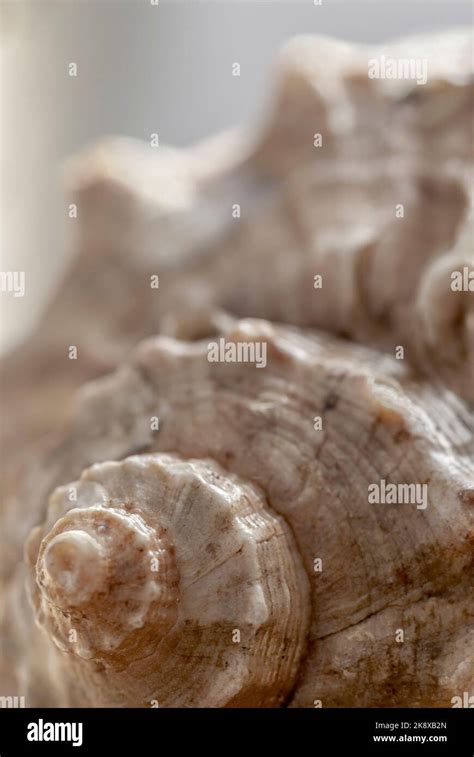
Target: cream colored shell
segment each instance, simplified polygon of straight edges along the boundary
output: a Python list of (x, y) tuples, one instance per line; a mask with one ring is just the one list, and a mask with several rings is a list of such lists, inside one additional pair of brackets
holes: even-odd
[[(469, 36), (458, 34), (416, 40), (416, 49), (428, 57), (431, 75), (428, 86), (367, 79), (368, 58), (382, 54), (407, 55), (415, 41), (368, 49), (320, 38), (296, 40), (281, 56), (273, 110), (252, 144), (235, 132), (184, 151), (162, 149), (152, 158), (147, 146), (128, 141), (107, 142), (71, 165), (71, 182), (78, 208), (78, 257), (36, 334), (2, 363), (2, 386), (10, 398), (1, 431), (7, 466), (1, 569), (2, 681), (5, 693), (25, 695), (28, 705), (235, 706), (450, 706), (452, 697), (472, 689), (472, 505), (474, 497), (474, 329), (472, 292), (451, 290), (451, 272), (472, 264), (470, 198), (472, 83)], [(208, 341), (223, 338), (229, 344), (266, 344), (266, 365), (208, 362)], [(368, 486), (382, 482), (427, 488), (427, 507), (369, 503)], [(382, 353), (258, 320), (235, 321), (224, 311), (325, 330), (381, 349)], [(61, 424), (74, 389), (92, 377), (116, 371), (81, 389), (64, 428)], [(66, 359), (63, 339), (72, 330), (81, 355), (77, 363)], [(323, 133), (322, 148), (314, 147), (315, 122)], [(392, 358), (397, 345), (406, 350), (404, 361)], [(312, 286), (315, 274), (323, 275), (323, 289)], [(150, 288), (150, 276), (158, 274), (159, 290)], [(133, 350), (141, 338), (162, 333)], [(242, 217), (231, 215), (236, 202)]]
[[(28, 546), (32, 591), (42, 632), (37, 643), (49, 649), (48, 689), (68, 702), (144, 706), (154, 698), (166, 705), (220, 705), (288, 704), (309, 707), (318, 699), (326, 706), (447, 706), (458, 690), (469, 690), (473, 668), (469, 650), (472, 628), (469, 588), (471, 580), (472, 503), (474, 495), (473, 440), (474, 418), (461, 401), (413, 381), (401, 363), (373, 351), (246, 319), (220, 336), (228, 343), (265, 343), (268, 363), (263, 370), (249, 363), (209, 363), (207, 340), (187, 344), (163, 336), (141, 344), (128, 366), (83, 390), (67, 431), (51, 456), (51, 476), (30, 493), (29, 509), (37, 509), (58, 483), (41, 528), (33, 532)], [(398, 485), (427, 485), (427, 504), (370, 504), (367, 487), (384, 479)], [(94, 582), (76, 598), (63, 588), (78, 575), (89, 576), (91, 549), (77, 535), (86, 533), (98, 543)], [(116, 602), (130, 589), (105, 589), (109, 580), (129, 579), (128, 555), (135, 554), (130, 611)], [(67, 499), (73, 478), (97, 459), (123, 460), (97, 464), (86, 470), (77, 486), (77, 503)], [(72, 579), (61, 577), (62, 537), (70, 540), (65, 565), (72, 554)], [(162, 577), (147, 570), (151, 554), (168, 555)], [(67, 632), (75, 626), (78, 642), (68, 643)], [(96, 533), (101, 524), (109, 524), (109, 536)], [(399, 628), (405, 629), (404, 644), (395, 642)], [(131, 441), (142, 452), (129, 458)], [(241, 630), (240, 642), (232, 642), (233, 629)], [(48, 576), (48, 556), (53, 549), (52, 570)], [(315, 418), (322, 418), (322, 430), (315, 429)], [(149, 422), (159, 416), (159, 432)]]

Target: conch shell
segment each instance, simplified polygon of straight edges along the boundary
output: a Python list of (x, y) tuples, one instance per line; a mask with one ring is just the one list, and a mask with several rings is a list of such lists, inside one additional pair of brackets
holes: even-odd
[[(456, 34), (368, 49), (313, 37), (292, 42), (280, 58), (275, 106), (253, 143), (237, 131), (185, 150), (161, 149), (128, 140), (109, 140), (69, 163), (68, 175), (77, 209), (77, 257), (35, 335), (2, 361), (2, 391), (9, 394), (2, 431), (5, 501), (1, 526), (7, 533), (1, 560), (2, 679), (7, 693), (25, 695), (29, 706), (448, 706), (454, 697), (472, 689), (472, 505), (474, 501), (474, 305), (471, 288), (454, 291), (452, 273), (472, 269), (471, 143), (472, 79), (469, 36)], [(370, 79), (368, 61), (381, 55), (412, 55), (415, 44), (431, 70), (427, 86)], [(70, 342), (79, 353), (77, 362), (66, 359)]]
[[(244, 320), (213, 338), (227, 345), (265, 345), (265, 369), (250, 362), (209, 362), (209, 340), (188, 343), (161, 336), (144, 342), (118, 372), (83, 388), (67, 428), (42, 465), (49, 471), (47, 480), (37, 479), (23, 508), (38, 512), (50, 494), (42, 525), (33, 529), (26, 547), (30, 590), (39, 626), (21, 652), (32, 669), (40, 653), (50, 661), (41, 686), (41, 704), (128, 706), (269, 706), (280, 704), (309, 707), (317, 701), (326, 706), (448, 706), (453, 695), (470, 687), (474, 671), (468, 645), (473, 629), (471, 600), (474, 417), (461, 401), (414, 381), (400, 362), (367, 349), (254, 320)], [(371, 486), (388, 484), (426, 494), (411, 501), (373, 504), (369, 496)], [(30, 696), (38, 688), (32, 676)]]

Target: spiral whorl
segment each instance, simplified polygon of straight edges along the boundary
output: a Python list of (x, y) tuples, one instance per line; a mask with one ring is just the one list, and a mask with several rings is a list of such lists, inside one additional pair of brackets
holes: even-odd
[[(262, 491), (208, 460), (185, 460), (166, 454), (148, 454), (96, 465), (84, 472), (79, 482), (57, 489), (51, 497), (47, 522), (32, 533), (26, 554), (31, 567), (31, 593), (40, 625), (65, 655), (55, 659), (66, 670), (58, 674), (67, 684), (71, 697), (82, 691), (81, 700), (93, 705), (148, 706), (157, 700), (161, 706), (273, 705), (284, 700), (297, 674), (305, 640), (308, 620), (307, 581), (290, 532), (283, 520), (272, 512)], [(67, 496), (71, 490), (78, 493), (72, 508)]]
[(142, 654), (147, 644), (151, 651), (160, 638), (175, 622), (178, 597), (178, 577), (172, 546), (157, 526), (149, 526), (141, 516), (130, 507), (107, 508), (96, 506), (85, 509), (76, 507), (59, 520), (43, 540), (38, 556), (36, 572), (42, 600), (42, 616), (59, 646), (85, 658), (127, 655), (127, 659), (134, 659), (136, 649)]

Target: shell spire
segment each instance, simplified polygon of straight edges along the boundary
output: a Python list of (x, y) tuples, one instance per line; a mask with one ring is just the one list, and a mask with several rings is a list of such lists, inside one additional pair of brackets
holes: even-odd
[[(129, 507), (106, 508), (99, 506), (85, 509), (74, 508), (58, 521), (42, 542), (37, 561), (37, 580), (41, 593), (41, 616), (52, 631), (54, 640), (63, 651), (70, 649), (80, 657), (119, 661), (133, 659), (140, 649), (141, 655), (149, 648), (151, 652), (157, 641), (175, 622), (178, 598), (178, 576), (172, 548), (164, 532), (147, 525), (140, 515)], [(149, 629), (151, 624), (154, 630), (151, 636)]]
[[(262, 491), (221, 469), (215, 462), (198, 460), (184, 461), (169, 455), (152, 454), (99, 464), (85, 471), (79, 482), (56, 490), (50, 501), (49, 521), (31, 534), (27, 550), (31, 573), (30, 587), (39, 622), (63, 653), (58, 659), (59, 666), (67, 666), (82, 696), (90, 705), (171, 706), (275, 705), (282, 702), (294, 683), (308, 627), (308, 603), (306, 578), (286, 524), (269, 510)], [(78, 493), (72, 509), (67, 494), (72, 490)]]

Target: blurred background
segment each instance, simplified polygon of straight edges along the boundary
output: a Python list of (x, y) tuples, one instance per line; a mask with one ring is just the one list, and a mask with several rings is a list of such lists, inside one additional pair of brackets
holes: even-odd
[[(158, 132), (161, 144), (185, 145), (232, 125), (257, 121), (271, 94), (270, 64), (281, 45), (295, 34), (317, 33), (365, 43), (378, 43), (404, 35), (473, 24), (471, 0), (323, 0), (320, 6), (312, 0), (239, 0), (158, 0), (91, 0), (0, 0), (1, 152), (1, 271), (26, 271), (26, 292), (23, 299), (2, 291), (0, 346), (3, 352), (16, 343), (37, 320), (47, 298), (64, 271), (71, 254), (66, 198), (60, 181), (63, 159), (104, 135), (117, 134), (148, 140), (151, 133)], [(232, 76), (232, 63), (240, 63), (241, 77)], [(69, 77), (69, 63), (77, 64), (77, 77)]]

